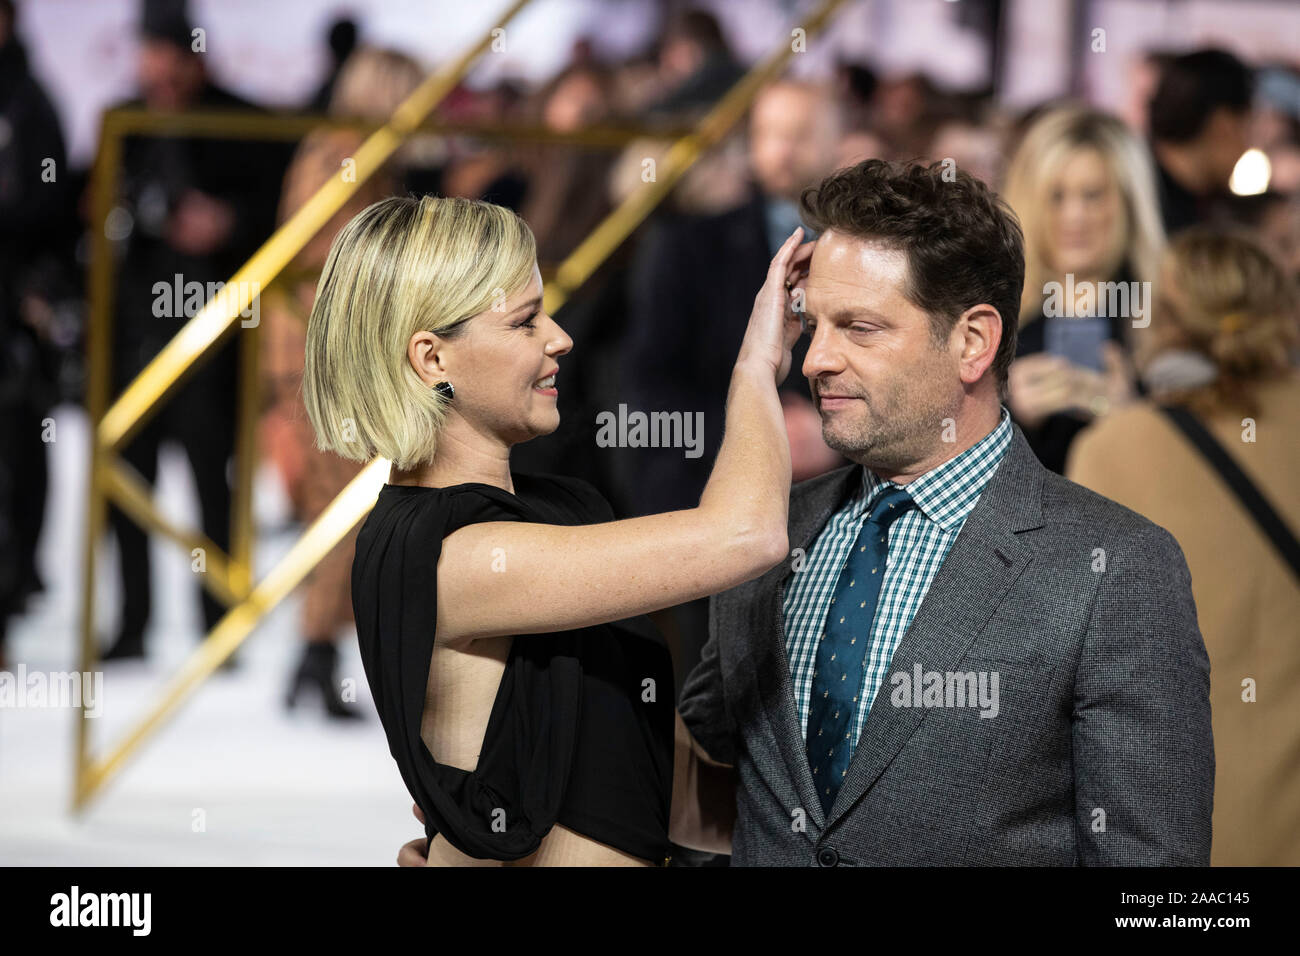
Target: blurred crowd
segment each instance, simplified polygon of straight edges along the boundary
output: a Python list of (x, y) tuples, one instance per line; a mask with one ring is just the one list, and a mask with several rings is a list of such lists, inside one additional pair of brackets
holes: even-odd
[[(1122, 118), (1073, 100), (1010, 111), (990, 94), (943, 90), (924, 75), (881, 75), (867, 62), (838, 63), (831, 83), (782, 78), (761, 90), (740, 126), (696, 164), (653, 215), (572, 296), (556, 317), (576, 343), (560, 365), (560, 431), (517, 450), (519, 470), (567, 472), (594, 482), (623, 516), (694, 506), (720, 443), (727, 383), (753, 300), (773, 251), (798, 222), (799, 193), (835, 169), (867, 158), (952, 163), (990, 182), (1018, 215), (1025, 234), (1026, 278), (1006, 405), (1045, 465), (1145, 514), (1174, 533), (1186, 553), (1212, 669), (1217, 760), (1215, 863), (1264, 863), (1300, 845), (1300, 653), (1295, 646), (1300, 574), (1232, 485), (1174, 426), (1165, 408), (1185, 408), (1218, 440), (1268, 502), (1283, 537), (1300, 527), (1296, 429), (1300, 424), (1296, 280), (1300, 275), (1300, 50), (1294, 63), (1246, 63), (1222, 49), (1149, 54), (1141, 104)], [(537, 90), (514, 82), (456, 89), (436, 111), (442, 122), (576, 134), (619, 128), (637, 135), (627, 146), (433, 134), (410, 139), (296, 257), (261, 300), (262, 456), (274, 462), (299, 521), (310, 523), (356, 473), (356, 466), (315, 450), (299, 393), (306, 319), (333, 234), (358, 210), (387, 194), (412, 192), (481, 198), (516, 209), (535, 230), (544, 281), (617, 205), (645, 184), (645, 171), (745, 73), (716, 19), (695, 10), (673, 18), (643, 55), (605, 63), (579, 42), (565, 67)], [(46, 479), (45, 423), (57, 402), (82, 399), (88, 209), (84, 171), (66, 170), (59, 120), (15, 37), (13, 0), (0, 0), (0, 576), (0, 628), (43, 586), (35, 562)], [(225, 280), (357, 150), (365, 130), (321, 127), (291, 147), (238, 140), (129, 137), (110, 237), (117, 253), (112, 344), (114, 397), (194, 313), (158, 315), (155, 282)], [(226, 464), (234, 448), (238, 365), (233, 340), (193, 375), (125, 449), (125, 460), (152, 482), (162, 441), (179, 443), (194, 469), (204, 533), (221, 548), (229, 546), (230, 494)], [(136, 107), (158, 111), (259, 109), (222, 88), (194, 50), (183, 4), (151, 1), (142, 6)], [(428, 73), (405, 53), (368, 44), (359, 25), (340, 19), (328, 34), (332, 70), (305, 108), (337, 118), (383, 122)], [(301, 658), (285, 702), (314, 687), (331, 715), (356, 718), (334, 679), (338, 640), (350, 636), (351, 536), (303, 584)], [(151, 603), (146, 535), (114, 508), (112, 522), (125, 586), (117, 633), (104, 636), (106, 660), (143, 657)], [(619, 409), (705, 414), (704, 454), (688, 458), (681, 448), (602, 448), (594, 441), (596, 414)], [(783, 392), (796, 481), (845, 464), (820, 438), (820, 420), (800, 368), (802, 342)], [(705, 602), (660, 615), (676, 646), (679, 686), (708, 632)], [(203, 591), (204, 622), (211, 629), (224, 608)], [(1257, 681), (1258, 697), (1242, 707), (1244, 680)], [(1256, 845), (1259, 831), (1284, 848)], [(61, 175), (41, 179), (48, 158)]]

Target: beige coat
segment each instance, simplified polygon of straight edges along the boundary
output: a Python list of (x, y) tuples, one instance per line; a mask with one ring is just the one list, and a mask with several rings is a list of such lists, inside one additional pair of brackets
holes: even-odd
[[(1242, 505), (1201, 455), (1152, 404), (1144, 402), (1117, 411), (1081, 432), (1071, 449), (1067, 477), (1136, 511), (1170, 531), (1181, 545), (1190, 570), (1199, 623), (1211, 662), (1211, 704), (1217, 766), (1213, 823), (1212, 865), (1300, 865), (1300, 582)], [(1245, 441), (1242, 415), (1225, 412), (1204, 423), (1298, 536), (1300, 532), (1300, 375), (1261, 387), (1254, 442)]]

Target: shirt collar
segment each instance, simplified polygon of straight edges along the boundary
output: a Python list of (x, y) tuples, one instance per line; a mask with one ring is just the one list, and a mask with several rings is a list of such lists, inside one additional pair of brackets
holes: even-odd
[(980, 494), (999, 464), (1012, 437), (1010, 412), (1002, 405), (999, 422), (991, 432), (960, 454), (904, 485), (882, 480), (868, 468), (864, 467), (861, 487), (850, 505), (856, 519), (861, 516), (876, 496), (891, 488), (903, 487), (916, 503), (919, 510), (946, 531), (957, 530), (978, 501)]

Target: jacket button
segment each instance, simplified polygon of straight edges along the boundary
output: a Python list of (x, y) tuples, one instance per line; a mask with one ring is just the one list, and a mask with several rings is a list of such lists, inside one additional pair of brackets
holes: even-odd
[(839, 857), (835, 849), (828, 847), (824, 847), (818, 851), (817, 858), (818, 863), (822, 866), (830, 867), (838, 865)]

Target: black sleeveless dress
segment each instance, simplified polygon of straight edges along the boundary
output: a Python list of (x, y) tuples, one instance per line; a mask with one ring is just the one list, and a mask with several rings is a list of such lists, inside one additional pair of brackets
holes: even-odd
[(675, 689), (669, 649), (647, 617), (568, 631), (515, 637), (487, 725), (476, 771), (470, 772), (437, 763), (420, 737), (437, 611), (436, 569), (444, 537), (474, 522), (513, 520), (577, 526), (614, 520), (610, 507), (592, 485), (572, 477), (513, 475), (516, 495), (480, 482), (442, 488), (384, 485), (358, 536), (352, 574), (352, 597), (364, 668), (392, 753), (410, 793), (424, 813), (428, 839), (441, 832), (456, 849), (476, 858), (515, 860), (534, 852), (555, 823), (647, 861), (662, 863), (667, 853), (673, 758)]

